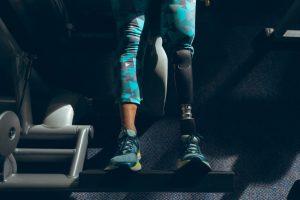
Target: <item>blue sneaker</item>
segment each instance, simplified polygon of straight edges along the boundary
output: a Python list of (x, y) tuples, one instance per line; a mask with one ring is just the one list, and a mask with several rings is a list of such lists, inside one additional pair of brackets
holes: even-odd
[(141, 156), (138, 138), (137, 139), (136, 133), (135, 131), (124, 128), (123, 127), (119, 135), (118, 142), (118, 147), (116, 152), (113, 158), (111, 158), (109, 165), (104, 169), (108, 171), (116, 169), (121, 168), (129, 169), (133, 171), (137, 171), (141, 170), (142, 167), (140, 162)]
[(208, 172), (212, 170), (211, 169), (210, 165), (200, 149), (200, 144), (199, 146), (200, 139), (199, 137), (192, 135), (182, 135), (183, 148), (182, 152), (182, 156), (178, 159), (177, 164), (177, 168), (178, 170), (187, 169), (200, 170), (204, 172)]

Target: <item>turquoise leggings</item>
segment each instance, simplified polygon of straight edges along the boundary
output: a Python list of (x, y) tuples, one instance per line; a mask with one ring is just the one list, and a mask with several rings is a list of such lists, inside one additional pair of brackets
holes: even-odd
[[(123, 103), (131, 103), (140, 104), (141, 99), (139, 87), (137, 79), (137, 54), (138, 54), (141, 36), (147, 16), (145, 13), (150, 12), (152, 10), (145, 11), (148, 7), (148, 0), (111, 0), (112, 7), (117, 26), (119, 37), (119, 48), (120, 52), (119, 57), (120, 79), (120, 93), (118, 102)], [(161, 18), (165, 20), (166, 28), (165, 32), (170, 42), (172, 42), (174, 51), (183, 49), (187, 49), (193, 52), (192, 42), (194, 41), (195, 30), (196, 0), (162, 0), (165, 2), (163, 6), (159, 8), (164, 16)], [(153, 12), (157, 12), (157, 10), (153, 10)]]

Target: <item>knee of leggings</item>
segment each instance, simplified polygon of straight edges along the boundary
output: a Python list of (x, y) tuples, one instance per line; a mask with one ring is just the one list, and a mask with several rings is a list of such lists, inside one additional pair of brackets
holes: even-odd
[(180, 68), (186, 68), (191, 67), (192, 63), (192, 55), (191, 50), (183, 49), (179, 50), (178, 49), (175, 53), (174, 58), (174, 64)]

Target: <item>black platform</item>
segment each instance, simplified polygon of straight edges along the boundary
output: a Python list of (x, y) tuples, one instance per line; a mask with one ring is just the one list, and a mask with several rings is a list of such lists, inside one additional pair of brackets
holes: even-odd
[(288, 195), (287, 200), (299, 200), (300, 198), (300, 180), (297, 180), (294, 184), (290, 191)]
[(211, 172), (196, 180), (195, 177), (189, 176), (181, 177), (173, 171), (144, 171), (136, 173), (109, 173), (99, 170), (88, 170), (81, 173), (79, 179), (79, 188), (84, 191), (111, 192), (233, 192), (234, 188), (234, 172), (223, 172), (219, 171)]

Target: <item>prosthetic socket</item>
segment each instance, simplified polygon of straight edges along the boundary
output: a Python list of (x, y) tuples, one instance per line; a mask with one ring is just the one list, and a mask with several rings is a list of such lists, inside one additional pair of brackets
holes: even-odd
[(183, 49), (175, 52), (174, 59), (175, 82), (177, 90), (180, 105), (181, 104), (188, 104), (192, 105), (193, 103), (193, 84), (192, 63), (192, 58), (191, 51), (189, 50)]
[(195, 121), (192, 115), (193, 93), (193, 85), (192, 62), (192, 58), (191, 51), (189, 50), (183, 49), (175, 52), (174, 59), (175, 82), (178, 95), (179, 102), (181, 106), (182, 119), (181, 120), (181, 130), (182, 134), (192, 134), (192, 135), (196, 134), (196, 128)]

